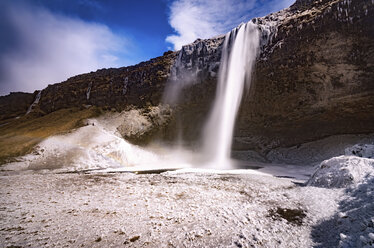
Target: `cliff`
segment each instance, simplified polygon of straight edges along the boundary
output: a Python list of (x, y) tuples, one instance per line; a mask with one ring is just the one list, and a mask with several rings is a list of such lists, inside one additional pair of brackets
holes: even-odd
[(273, 18), (278, 20), (277, 34), (262, 53), (258, 62), (253, 87), (249, 96), (244, 100), (238, 122), (237, 134), (244, 144), (258, 140), (263, 140), (272, 147), (293, 145), (331, 135), (349, 133), (369, 133), (374, 131), (374, 27), (374, 1), (338, 1), (297, 1), (290, 9), (286, 15), (280, 13), (262, 18), (259, 22), (270, 22)]
[(7, 120), (5, 119), (15, 118), (26, 113), (29, 107), (32, 103), (34, 99), (36, 94), (19, 92), (13, 92), (6, 96), (0, 96), (0, 121)]
[[(234, 143), (235, 149), (254, 149), (265, 152), (274, 147), (295, 145), (331, 135), (344, 134), (372, 133), (374, 129), (374, 56), (374, 5), (372, 1), (347, 1), (298, 1), (288, 9), (253, 20), (262, 29), (261, 50), (258, 58), (251, 88), (243, 100), (237, 122)], [(213, 52), (218, 54), (223, 40), (216, 38), (206, 41), (197, 41), (183, 48), (179, 57), (184, 68), (193, 73), (197, 71), (204, 76), (205, 88), (200, 84), (191, 85), (182, 103), (182, 115), (187, 116), (184, 122), (185, 137), (199, 137), (198, 131), (208, 112), (210, 99), (214, 93), (215, 81), (211, 74), (203, 73), (219, 63), (219, 59), (212, 57), (209, 49), (201, 49), (204, 45), (214, 42), (217, 49)]]
[[(299, 0), (289, 8), (262, 18), (256, 18), (252, 21), (257, 23), (262, 32), (260, 53), (258, 57), (250, 91), (244, 97), (237, 120), (234, 142), (235, 149), (255, 149), (264, 153), (273, 148), (289, 146), (337, 134), (374, 133), (374, 25), (374, 3), (370, 0), (355, 1), (343, 0), (325, 0), (319, 1)], [(181, 129), (186, 140), (195, 141), (200, 137), (201, 127), (206, 119), (214, 96), (224, 36), (220, 36), (207, 40), (197, 40), (193, 43), (185, 46), (179, 52), (169, 52), (160, 57), (133, 66), (114, 69), (104, 69), (70, 78), (66, 81), (58, 84), (50, 85), (42, 91), (38, 107), (43, 115), (62, 109), (92, 105), (110, 109), (122, 110), (132, 106), (139, 108), (158, 105), (162, 100), (165, 88), (170, 89), (180, 82), (186, 86), (182, 89), (177, 87), (178, 100), (173, 113), (177, 118), (170, 122), (167, 131), (163, 133), (162, 138), (170, 140), (177, 136), (177, 129)], [(14, 117), (15, 113), (26, 112), (26, 106), (13, 111), (2, 112), (6, 108), (0, 97), (1, 119)], [(28, 98), (22, 102), (33, 102)]]
[(46, 88), (42, 90), (39, 106), (43, 112), (48, 113), (61, 109), (66, 108), (92, 105), (109, 109), (114, 108), (117, 110), (122, 110), (128, 106), (142, 107), (147, 106), (157, 105), (161, 100), (163, 89), (168, 77), (170, 68), (174, 60), (175, 54), (171, 52), (163, 54), (164, 56), (155, 58), (137, 65), (115, 69), (102, 69), (95, 72), (80, 75), (73, 77), (62, 83), (50, 85)]

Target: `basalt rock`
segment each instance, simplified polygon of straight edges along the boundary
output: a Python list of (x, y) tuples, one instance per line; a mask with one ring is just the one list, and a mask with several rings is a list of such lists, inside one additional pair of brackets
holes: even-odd
[[(374, 132), (374, 28), (374, 2), (366, 0), (362, 1), (338, 1), (298, 1), (290, 9), (287, 15), (277, 16), (279, 24), (277, 34), (261, 55), (256, 67), (256, 71), (252, 88), (249, 96), (244, 99), (238, 119), (236, 133), (237, 147), (263, 143), (268, 146), (264, 149), (280, 146), (290, 146), (332, 135), (352, 133), (369, 133)], [(307, 9), (297, 10), (298, 5), (302, 2), (308, 2)], [(262, 19), (265, 23), (270, 21), (271, 15)]]
[[(272, 148), (290, 146), (338, 134), (374, 133), (374, 2), (370, 0), (351, 1), (347, 0), (298, 0), (289, 8), (252, 21), (258, 25), (261, 32), (261, 50), (258, 57), (250, 91), (246, 92), (237, 118), (234, 141), (234, 149), (253, 149), (265, 153)], [(170, 96), (178, 95), (177, 102), (173, 102), (175, 118), (170, 118), (167, 131), (162, 133), (161, 138), (171, 140), (181, 133), (185, 140), (196, 141), (200, 138), (203, 125), (208, 116), (215, 92), (224, 36), (219, 36), (211, 39), (199, 40), (185, 46), (179, 52), (169, 52), (160, 57), (133, 66), (116, 69), (104, 69), (70, 78), (66, 81), (58, 84), (50, 85), (42, 91), (38, 105), (41, 113), (49, 113), (62, 108), (91, 105), (120, 110), (133, 106), (143, 109), (170, 100)], [(172, 95), (163, 95), (166, 88)], [(181, 84), (185, 87), (175, 86)]]
[(35, 98), (37, 93), (32, 94), (32, 93), (13, 92), (6, 96), (0, 96), (0, 121), (8, 119), (15, 118), (26, 113), (30, 105), (31, 105)]
[(170, 68), (174, 60), (175, 54), (170, 52), (160, 57), (132, 66), (115, 69), (102, 69), (95, 72), (80, 75), (73, 77), (62, 83), (50, 85), (42, 91), (39, 105), (41, 110), (48, 113), (64, 108), (92, 105), (109, 109), (114, 108), (118, 110), (122, 110), (129, 106), (141, 107), (158, 105), (161, 100), (163, 89), (169, 75)]
[[(234, 149), (254, 149), (265, 153), (270, 149), (281, 146), (290, 146), (322, 138), (330, 135), (368, 133), (374, 133), (374, 25), (374, 2), (370, 0), (358, 1), (339, 0), (311, 1), (298, 1), (289, 8), (262, 18), (252, 20), (258, 24), (262, 32), (260, 53), (257, 61), (250, 91), (244, 97), (237, 120), (234, 141)], [(186, 132), (185, 137), (198, 138), (201, 134), (195, 130), (200, 130), (209, 111), (210, 98), (214, 95), (215, 81), (208, 73), (200, 73), (205, 76), (202, 80), (204, 86), (197, 84), (189, 86), (182, 101), (183, 112), (191, 119), (182, 129)], [(219, 58), (208, 55), (208, 69), (219, 63)], [(222, 39), (205, 40), (208, 44), (215, 42), (218, 51), (221, 47)], [(191, 62), (191, 57), (178, 55), (185, 59), (184, 64), (199, 64)], [(192, 60), (199, 61), (206, 55), (196, 53)], [(197, 50), (200, 41), (193, 43)], [(190, 71), (200, 70), (198, 66)], [(179, 53), (186, 53), (184, 48)]]

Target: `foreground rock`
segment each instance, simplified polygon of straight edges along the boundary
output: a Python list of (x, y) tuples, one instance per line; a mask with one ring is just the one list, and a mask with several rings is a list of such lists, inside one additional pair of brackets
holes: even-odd
[(307, 185), (326, 188), (345, 188), (344, 193), (345, 195), (339, 203), (338, 211), (330, 219), (320, 222), (318, 226), (313, 230), (312, 235), (316, 241), (320, 243), (322, 247), (373, 247), (374, 243), (374, 201), (374, 159), (372, 159), (373, 150), (374, 146), (370, 144), (363, 145), (359, 144), (345, 150), (347, 155), (332, 158), (322, 162), (317, 170), (308, 181)]
[(361, 183), (367, 179), (374, 178), (374, 159), (370, 159), (353, 156), (342, 156), (329, 159), (322, 162), (319, 168), (308, 182), (308, 185), (312, 186), (330, 188), (344, 188), (353, 184), (357, 184)]
[(373, 157), (374, 151), (374, 145), (370, 144), (357, 144), (353, 146), (345, 149), (346, 155), (331, 158), (322, 162), (319, 166), (317, 170), (308, 181), (306, 185), (312, 186), (330, 188), (345, 188), (349, 186), (366, 183), (374, 178), (374, 161)]

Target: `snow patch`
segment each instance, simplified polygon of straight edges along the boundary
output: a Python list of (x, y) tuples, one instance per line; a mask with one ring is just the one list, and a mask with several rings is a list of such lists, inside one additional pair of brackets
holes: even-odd
[(101, 127), (89, 125), (81, 128), (70, 134), (50, 137), (39, 144), (33, 153), (23, 157), (23, 162), (15, 163), (8, 165), (8, 168), (12, 168), (38, 170), (48, 169), (52, 170), (59, 169), (71, 171), (76, 171), (97, 169), (110, 168), (116, 168), (126, 166), (134, 166), (152, 161), (157, 161), (158, 159), (156, 155), (150, 152), (144, 150), (139, 147), (132, 145), (114, 134), (108, 132)]
[[(355, 155), (361, 153), (356, 149), (360, 148), (355, 148), (356, 154), (347, 151), (350, 149), (354, 149), (352, 147), (356, 147), (355, 144), (374, 144), (374, 138), (373, 133), (369, 135), (341, 135), (331, 136), (320, 140), (314, 141), (291, 147), (284, 148), (282, 147), (271, 150), (266, 156), (267, 160), (273, 163), (286, 164), (312, 165), (316, 165), (327, 159), (338, 156), (343, 155)], [(367, 146), (374, 146), (372, 145), (364, 145)]]
[(357, 144), (353, 146), (345, 149), (345, 155), (352, 155), (365, 158), (374, 158), (374, 145), (370, 144)]
[(354, 156), (348, 156), (344, 155), (342, 156), (336, 157), (326, 160), (322, 162), (317, 170), (312, 176), (307, 183), (308, 186), (312, 186), (328, 188), (341, 188), (346, 187), (353, 184), (358, 184), (364, 181), (366, 178), (374, 176), (374, 159), (363, 158)]
[(45, 170), (72, 171), (93, 170), (109, 168), (117, 168), (141, 166), (150, 168), (154, 167), (161, 168), (167, 166), (171, 161), (164, 156), (132, 144), (121, 138), (114, 128), (109, 126), (105, 126), (109, 121), (102, 121), (99, 119), (92, 119), (87, 122), (87, 125), (67, 134), (50, 137), (40, 143), (34, 148), (34, 152), (25, 156), (19, 158), (19, 162), (6, 164), (3, 168), (7, 170)]
[(125, 95), (127, 91), (128, 87), (128, 77), (125, 77), (123, 84), (123, 87), (122, 94)]

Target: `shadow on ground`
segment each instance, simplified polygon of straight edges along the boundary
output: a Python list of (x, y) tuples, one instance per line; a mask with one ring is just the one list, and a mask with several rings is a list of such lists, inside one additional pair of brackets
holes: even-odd
[(343, 200), (339, 202), (338, 212), (331, 219), (323, 221), (323, 222), (313, 227), (311, 236), (314, 242), (317, 243), (316, 248), (337, 247), (370, 247), (374, 246), (374, 240), (369, 237), (369, 233), (374, 233), (374, 177), (367, 177), (364, 182), (357, 187), (347, 188), (345, 192), (347, 196)]

